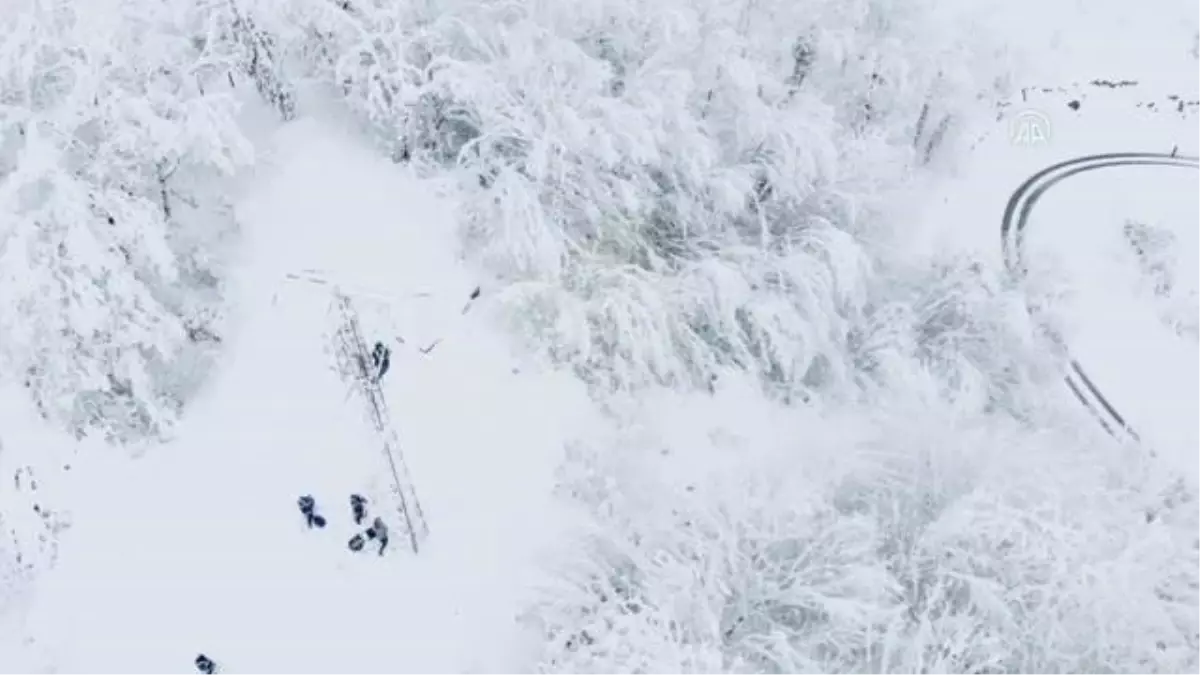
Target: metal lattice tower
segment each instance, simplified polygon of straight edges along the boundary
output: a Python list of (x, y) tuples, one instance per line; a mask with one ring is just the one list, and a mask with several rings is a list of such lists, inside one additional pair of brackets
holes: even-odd
[(339, 324), (333, 336), (333, 348), (338, 370), (353, 392), (357, 392), (365, 403), (368, 419), (379, 434), (383, 442), (382, 448), (392, 476), (392, 492), (413, 552), (418, 554), (421, 545), (428, 533), (428, 527), (402, 453), (398, 435), (391, 421), (385, 397), (375, 377), (369, 349), (363, 337), (358, 314), (348, 296), (339, 290), (334, 290), (334, 309)]

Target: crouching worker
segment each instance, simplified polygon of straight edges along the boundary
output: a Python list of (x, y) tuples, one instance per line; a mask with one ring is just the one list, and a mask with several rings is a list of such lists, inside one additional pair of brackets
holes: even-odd
[(367, 541), (376, 541), (379, 545), (378, 553), (382, 556), (387, 548), (389, 541), (389, 535), (387, 527), (380, 517), (375, 517), (371, 526), (362, 533), (354, 535), (348, 542), (348, 546), (351, 551), (356, 552), (362, 551), (365, 546)]
[(217, 666), (209, 657), (204, 654), (200, 654), (194, 659), (194, 664), (197, 670), (205, 675), (214, 675), (217, 671)]
[(326, 524), (325, 518), (315, 512), (315, 499), (310, 495), (304, 495), (299, 498), (297, 503), (300, 511), (306, 518), (306, 523), (309, 528), (324, 528)]
[(374, 370), (372, 377), (374, 382), (379, 383), (390, 367), (390, 349), (381, 342), (377, 340), (372, 350), (372, 363)]
[(380, 544), (378, 552), (382, 557), (389, 542), (389, 536), (387, 527), (380, 517), (376, 517), (373, 521), (372, 526), (366, 530), (366, 535), (368, 539), (376, 541)]

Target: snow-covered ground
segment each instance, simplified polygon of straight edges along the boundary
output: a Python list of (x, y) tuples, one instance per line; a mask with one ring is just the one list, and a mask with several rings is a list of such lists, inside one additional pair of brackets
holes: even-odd
[[(564, 428), (579, 429), (580, 394), (570, 382), (521, 369), (479, 307), (460, 313), (474, 285), (453, 252), (454, 227), (433, 186), (418, 182), (326, 122), (299, 120), (272, 139), (271, 159), (240, 208), (249, 239), (239, 299), (240, 325), (218, 376), (178, 431), (179, 439), (135, 461), (89, 462), (92, 489), (74, 501), (76, 517), (59, 566), (43, 580), (27, 629), (37, 637), (37, 662), (22, 666), (97, 672), (179, 672), (204, 652), (229, 671), (364, 672), (511, 670), (529, 662), (514, 617), (523, 606), (530, 557), (554, 540), (560, 512), (545, 507)], [(370, 291), (363, 309), (365, 330), (392, 345), (394, 354), (385, 392), (433, 536), (420, 557), (408, 555), (390, 504), (381, 440), (364, 413), (364, 403), (339, 379), (325, 350), (336, 321), (329, 287), (285, 279), (287, 272), (316, 268), (359, 294)], [(351, 552), (346, 543), (357, 531), (350, 518), (349, 494), (364, 493), (395, 529), (390, 556)], [(306, 530), (295, 502), (310, 493), (330, 523), (325, 530)], [(417, 349), (440, 339), (427, 356)]]
[[(1090, 378), (1143, 439), (1177, 467), (1181, 474), (1195, 477), (1199, 468), (1197, 450), (1199, 443), (1197, 413), (1200, 409), (1197, 378), (1200, 372), (1196, 336), (1171, 324), (1172, 308), (1184, 309), (1195, 304), (1196, 252), (1200, 247), (1195, 224), (1200, 218), (1196, 203), (1196, 170), (1176, 167), (1122, 167), (1082, 176), (1048, 194), (1031, 227), (1027, 244), (1030, 257), (1041, 257), (1041, 268), (1051, 265), (1062, 295), (1056, 311), (1065, 341)], [(1144, 270), (1124, 232), (1126, 220), (1139, 221), (1176, 237), (1168, 251), (1148, 251), (1171, 266), (1172, 285), (1156, 296), (1154, 274)]]
[[(213, 657), (225, 672), (442, 672), (528, 670), (540, 659), (544, 636), (527, 634), (513, 618), (530, 604), (544, 555), (562, 545), (578, 524), (550, 496), (565, 444), (588, 434), (595, 408), (574, 378), (545, 372), (512, 354), (507, 336), (489, 321), (487, 286), (468, 312), (461, 311), (480, 282), (460, 260), (453, 214), (437, 183), (423, 182), (378, 156), (334, 117), (302, 118), (271, 136), (238, 211), (247, 236), (234, 305), (239, 313), (219, 371), (169, 443), (133, 461), (98, 451), (79, 452), (71, 482), (58, 485), (75, 517), (53, 570), (44, 576), (0, 646), (0, 671), (186, 672), (199, 652)], [(1175, 232), (1188, 252), (1197, 250), (1195, 175), (1172, 168), (1082, 178), (1050, 193), (1031, 225), (1030, 254), (1079, 292), (1059, 307), (1071, 349), (1153, 446), (1171, 448), (1172, 469), (1195, 475), (1197, 358), (1194, 338), (1171, 333), (1130, 284), (1136, 273), (1114, 275), (1125, 217), (1147, 220)], [(1005, 119), (962, 162), (923, 217), (928, 228), (911, 245), (966, 251), (999, 265), (999, 219), (1009, 192), (1029, 174), (1056, 161), (1093, 152), (1178, 149), (1193, 155), (1199, 146), (1194, 120), (1147, 111), (1135, 102), (1176, 93), (1195, 99), (1194, 62), (1164, 47), (1195, 27), (1123, 6), (1102, 13), (1079, 2), (1070, 16), (1086, 17), (1047, 56), (1045, 87), (1065, 87), (1094, 78), (1141, 79), (1136, 90), (1088, 89), (1077, 112), (1065, 105), (1074, 95), (1054, 92), (1019, 102), (1051, 121), (1046, 144), (1014, 145)], [(386, 395), (432, 535), (421, 557), (406, 556), (399, 536), (389, 557), (352, 553), (348, 496), (358, 491), (384, 504), (388, 477), (379, 439), (363, 413), (363, 405), (333, 371), (325, 339), (334, 326), (329, 287), (286, 277), (306, 269), (355, 293), (369, 333), (394, 348)], [(723, 444), (695, 421), (698, 410), (712, 423), (736, 417), (755, 432), (752, 445), (776, 449), (802, 434), (815, 445), (841, 447), (804, 428), (792, 411), (768, 410), (748, 395), (734, 407), (716, 399), (643, 402), (674, 448)], [(307, 530), (296, 508), (296, 497), (308, 493), (330, 522), (325, 530)], [(1138, 49), (1130, 35), (1164, 30), (1174, 30), (1161, 51)], [(697, 460), (694, 473), (675, 480), (687, 491), (718, 469)], [(1181, 259), (1181, 276), (1194, 281), (1196, 259)], [(54, 443), (35, 432), (6, 442)], [(1011, 14), (1015, 26), (1031, 19)]]
[[(1173, 167), (1123, 167), (1071, 178), (1050, 190), (1034, 210), (1025, 244), (1033, 275), (1033, 292), (1054, 294), (1053, 320), (1070, 350), (1103, 393), (1147, 443), (1165, 452), (1184, 475), (1195, 476), (1200, 439), (1198, 377), (1200, 367), (1195, 336), (1182, 335), (1162, 319), (1164, 304), (1184, 308), (1193, 304), (1200, 235), (1196, 169)], [(1157, 13), (1129, 5), (1080, 4), (1072, 17), (1070, 34), (1045, 53), (1041, 78), (1012, 103), (1005, 118), (976, 147), (957, 177), (943, 185), (943, 200), (932, 204), (926, 221), (938, 245), (967, 252), (1000, 265), (1000, 217), (1010, 192), (1034, 172), (1074, 157), (1115, 152), (1172, 152), (1195, 157), (1200, 153), (1197, 109), (1180, 103), (1199, 99), (1195, 60), (1183, 47), (1195, 30), (1195, 7), (1172, 5)], [(1148, 224), (1175, 237), (1169, 256), (1175, 282), (1171, 297), (1155, 299), (1122, 232), (1127, 220)], [(1037, 137), (1022, 136), (1018, 124), (1036, 124)], [(1114, 88), (1091, 83), (1096, 80), (1131, 84)], [(1049, 15), (1031, 22), (1046, 27)]]

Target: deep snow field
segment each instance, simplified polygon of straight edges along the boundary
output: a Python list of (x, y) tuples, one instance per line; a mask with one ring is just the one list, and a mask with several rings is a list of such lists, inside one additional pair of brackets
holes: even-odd
[[(656, 392), (597, 403), (580, 379), (525, 352), (490, 278), (467, 263), (457, 239), (452, 185), (388, 161), (335, 106), (306, 98), (299, 119), (276, 126), (247, 113), (258, 159), (236, 194), (235, 214), (245, 234), (230, 284), (233, 312), (219, 365), (168, 441), (127, 456), (41, 425), (16, 386), (2, 391), (0, 469), (32, 464), (50, 478), (38, 494), (0, 489), (0, 513), (28, 512), (34, 500), (70, 515), (47, 569), (0, 589), (0, 672), (190, 672), (197, 653), (210, 655), (224, 672), (817, 671), (836, 667), (909, 672), (1195, 670), (1200, 656), (1195, 577), (1200, 399), (1197, 313), (1200, 237), (1196, 171), (1175, 169), (1114, 170), (1068, 182), (1048, 194), (1032, 222), (1030, 298), (1051, 301), (1052, 323), (1100, 387), (1143, 436), (1142, 447), (1107, 438), (1054, 375), (1045, 378), (1026, 425), (934, 406), (912, 392), (880, 393), (874, 401), (790, 409), (767, 401), (736, 377), (705, 395)], [(960, 254), (1000, 269), (1000, 214), (1012, 189), (1038, 169), (1081, 154), (1126, 151), (1200, 152), (1196, 115), (1148, 110), (1138, 103), (1174, 94), (1199, 99), (1195, 60), (1167, 46), (1190, 40), (1195, 7), (1156, 14), (1125, 3), (1060, 3), (1063, 17), (1028, 30), (1020, 40), (1043, 49), (1031, 91), (1011, 109), (1039, 110), (1052, 125), (1045, 144), (1014, 144), (1008, 118), (978, 128), (980, 139), (918, 186), (902, 255)], [(392, 345), (392, 364), (383, 389), (431, 534), (416, 557), (396, 535), (386, 556), (349, 552), (351, 492), (386, 505), (389, 479), (378, 436), (328, 354), (334, 284), (355, 298), (368, 334)], [(590, 581), (609, 574), (607, 592), (621, 594), (626, 572), (644, 584), (637, 608), (606, 613), (587, 596)], [(1146, 226), (1162, 244), (1140, 259), (1128, 243), (1127, 221)], [(312, 494), (329, 527), (307, 530), (294, 505), (300, 494)], [(923, 597), (916, 580), (934, 578), (947, 607), (969, 596), (971, 609), (955, 615)], [(901, 563), (880, 562), (876, 540), (906, 551)], [(1086, 84), (1094, 78), (1138, 79), (1137, 87), (1110, 89)], [(785, 543), (753, 550), (738, 548), (764, 531)], [(755, 625), (752, 615), (799, 627), (792, 633)], [(594, 513), (571, 490), (605, 496)], [(1024, 7), (1001, 17), (1017, 27), (1028, 17)], [(1049, 354), (1050, 347), (1031, 338), (1022, 348)], [(923, 609), (897, 610), (896, 597)]]
[[(446, 210), (402, 172), (318, 122), (302, 121), (278, 134), (270, 174), (243, 205), (245, 222), (254, 234), (240, 284), (242, 320), (222, 374), (180, 430), (180, 440), (138, 461), (91, 469), (121, 490), (93, 492), (77, 503), (73, 533), (30, 618), (36, 635), (64, 639), (70, 650), (50, 653), (56, 668), (71, 671), (176, 671), (201, 650), (242, 671), (382, 671), (473, 670), (483, 654), (490, 668), (519, 669), (508, 654), (522, 643), (502, 627), (517, 610), (525, 562), (554, 533), (555, 512), (548, 508), (550, 457), (562, 424), (571, 424), (578, 392), (560, 378), (512, 375), (516, 364), (500, 342), (457, 311), (473, 287), (438, 233)], [(345, 543), (355, 533), (347, 497), (355, 492), (386, 505), (385, 462), (377, 434), (322, 352), (335, 322), (328, 289), (285, 280), (287, 271), (313, 268), (335, 270), (336, 279), (351, 285), (420, 288), (432, 301), (399, 299), (392, 325), (377, 326), (380, 336), (403, 334), (412, 351), (396, 348), (388, 392), (432, 528), (440, 534), (420, 556), (350, 556)], [(307, 531), (295, 512), (297, 496), (311, 493), (330, 524), (325, 531)], [(294, 224), (308, 221), (338, 225), (298, 235)], [(415, 347), (444, 339), (427, 357)], [(527, 406), (529, 400), (555, 400), (554, 408)], [(378, 251), (403, 251), (404, 259), (378, 255)], [(398, 534), (391, 546), (406, 546)]]

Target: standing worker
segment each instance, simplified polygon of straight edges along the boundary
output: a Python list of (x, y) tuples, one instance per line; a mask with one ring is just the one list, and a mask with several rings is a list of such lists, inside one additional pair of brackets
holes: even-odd
[(367, 502), (366, 498), (359, 494), (355, 493), (350, 496), (350, 501), (354, 523), (360, 526), (367, 515), (366, 506)]

